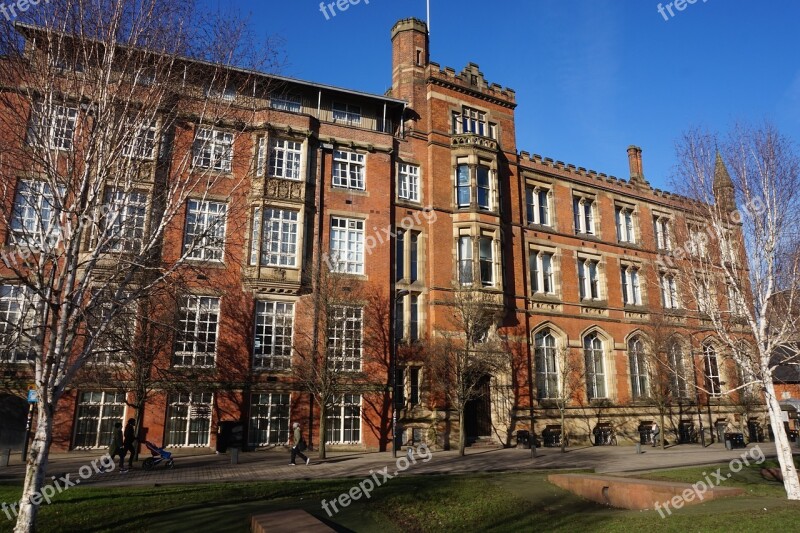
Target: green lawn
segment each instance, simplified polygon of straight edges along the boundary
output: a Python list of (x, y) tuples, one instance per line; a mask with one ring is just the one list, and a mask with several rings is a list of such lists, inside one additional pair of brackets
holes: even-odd
[[(321, 499), (331, 500), (354, 486), (358, 480), (326, 480), (170, 486), (147, 488), (73, 488), (59, 496), (52, 505), (43, 507), (40, 516), (39, 531), (121, 531), (248, 531), (249, 515), (290, 508), (303, 508), (340, 531), (391, 533), (397, 531), (512, 531), (542, 529), (557, 531), (681, 531), (779, 531), (796, 529), (800, 505), (783, 499), (782, 485), (761, 480), (758, 469), (746, 469), (725, 482), (725, 486), (744, 486), (747, 490), (747, 495), (682, 509), (663, 520), (653, 511), (627, 511), (612, 509), (584, 501), (548, 483), (544, 473), (479, 474), (460, 476), (409, 476), (393, 479), (374, 491), (370, 499), (356, 501), (330, 520), (321, 506)], [(652, 473), (641, 477), (696, 482), (713, 466)], [(0, 502), (18, 498), (18, 489), (0, 485)], [(10, 531), (12, 525), (0, 513), (0, 531)]]

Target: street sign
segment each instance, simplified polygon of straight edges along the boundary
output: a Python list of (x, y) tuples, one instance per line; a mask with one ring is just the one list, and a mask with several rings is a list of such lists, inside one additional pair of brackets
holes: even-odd
[(30, 404), (37, 403), (38, 399), (37, 393), (35, 389), (29, 389), (28, 391), (27, 400)]

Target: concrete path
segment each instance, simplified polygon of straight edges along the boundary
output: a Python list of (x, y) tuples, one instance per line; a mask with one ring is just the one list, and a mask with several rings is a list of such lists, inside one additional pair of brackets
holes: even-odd
[[(468, 449), (465, 458), (452, 451), (434, 451), (427, 455), (415, 454), (416, 463), (408, 462), (405, 453), (394, 460), (390, 452), (372, 453), (334, 453), (322, 462), (311, 455), (312, 465), (288, 466), (289, 452), (282, 450), (260, 451), (240, 454), (240, 465), (231, 465), (229, 455), (217, 455), (208, 450), (191, 449), (175, 450), (175, 469), (167, 470), (160, 466), (151, 471), (142, 470), (140, 461), (126, 474), (117, 470), (103, 474), (93, 474), (83, 479), (78, 476), (81, 467), (101, 457), (99, 452), (77, 452), (53, 454), (47, 475), (59, 477), (71, 473), (71, 480), (87, 485), (118, 486), (149, 486), (160, 484), (208, 483), (325, 478), (364, 478), (384, 470), (390, 475), (454, 474), (493, 471), (524, 471), (548, 469), (588, 469), (598, 473), (612, 473), (621, 474), (665, 468), (723, 463), (747, 455), (751, 462), (762, 455), (752, 444), (745, 449), (727, 451), (720, 443), (703, 448), (699, 445), (678, 445), (662, 450), (645, 446), (642, 454), (637, 454), (635, 447), (621, 446), (572, 448), (562, 455), (559, 449), (537, 449), (537, 458), (532, 458), (530, 450), (482, 448)], [(24, 469), (17, 454), (10, 467), (0, 468), (0, 481), (23, 481)], [(767, 457), (775, 457), (775, 448), (772, 443), (761, 443), (758, 448)]]

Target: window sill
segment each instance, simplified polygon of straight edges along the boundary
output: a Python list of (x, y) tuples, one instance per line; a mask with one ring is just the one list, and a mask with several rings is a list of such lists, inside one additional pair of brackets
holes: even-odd
[(335, 270), (331, 270), (328, 274), (362, 281), (368, 281), (369, 277), (364, 274), (360, 274), (344, 272), (339, 272)]
[(419, 209), (421, 206), (421, 200), (415, 200), (400, 198), (399, 195), (396, 199), (396, 207), (409, 207)]
[(652, 406), (653, 398), (640, 396), (641, 397), (632, 398), (630, 404), (632, 406)]
[(329, 191), (356, 195), (361, 196), (370, 196), (366, 188), (362, 189), (352, 188), (334, 185), (330, 185)]
[(597, 397), (589, 400), (590, 406), (595, 407), (610, 407), (612, 402), (610, 398), (606, 397)]
[(224, 260), (214, 260), (202, 259), (187, 257), (185, 261), (194, 265), (204, 267), (210, 268), (225, 269), (226, 267)]
[(233, 177), (233, 170), (227, 170), (215, 169), (210, 167), (192, 166), (190, 171), (195, 173), (200, 172), (206, 172), (213, 175), (217, 176), (228, 177)]
[(541, 231), (554, 234), (558, 232), (553, 226), (549, 225), (542, 224), (528, 223), (526, 226), (527, 229), (537, 231)]
[(257, 373), (261, 375), (269, 374), (284, 375), (282, 376), (291, 375), (292, 371), (291, 367), (283, 369), (276, 369), (260, 367), (253, 365), (253, 372)]
[(558, 294), (552, 293), (553, 294), (536, 292), (537, 293), (531, 293), (530, 298), (531, 300), (549, 303), (562, 303), (562, 300)]
[(583, 240), (586, 240), (594, 242), (601, 242), (602, 240), (600, 236), (596, 234), (582, 233), (575, 233), (575, 237), (579, 238)]
[(294, 178), (290, 178), (281, 176), (277, 176), (262, 174), (255, 176), (259, 179), (272, 180), (276, 180), (287, 181), (297, 183), (299, 183), (303, 181), (302, 177)]
[(32, 143), (26, 142), (26, 148), (33, 150), (46, 150), (58, 152), (69, 153), (73, 152), (73, 148), (64, 148), (60, 147), (48, 146)]

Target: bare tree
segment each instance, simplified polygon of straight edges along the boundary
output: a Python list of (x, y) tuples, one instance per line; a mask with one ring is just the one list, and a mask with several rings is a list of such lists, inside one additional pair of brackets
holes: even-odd
[(232, 196), (247, 174), (251, 162), (232, 158), (232, 148), (266, 90), (266, 83), (253, 77), (251, 70), (232, 69), (224, 65), (266, 68), (253, 51), (266, 49), (243, 43), (249, 38), (239, 20), (205, 20), (191, 1), (137, 0), (56, 0), (31, 6), (29, 24), (0, 25), (0, 129), (4, 148), (0, 163), (1, 190), (0, 220), (12, 246), (3, 253), (3, 295), (13, 308), (2, 328), (3, 357), (29, 366), (38, 394), (36, 429), (29, 456), (16, 531), (34, 531), (38, 507), (35, 496), (43, 486), (59, 400), (97, 348), (96, 344), (139, 301), (181, 269), (196, 250), (209, 245), (199, 236), (176, 250), (163, 248), (168, 235), (180, 234), (188, 198), (204, 203), (210, 194)]
[(328, 423), (331, 409), (343, 402), (345, 395), (360, 392), (364, 386), (362, 369), (364, 364), (364, 323), (367, 312), (366, 299), (361, 295), (359, 283), (347, 276), (339, 274), (339, 262), (330, 259), (319, 265), (320, 275), (314, 292), (304, 298), (303, 306), (311, 315), (310, 321), (296, 331), (295, 342), (296, 357), (292, 367), (293, 378), (297, 388), (310, 394), (319, 408), (319, 459), (325, 459), (327, 455)]
[[(774, 313), (777, 293), (791, 310), (800, 295), (800, 262), (792, 249), (798, 232), (800, 200), (800, 163), (795, 145), (772, 126), (759, 127), (738, 126), (724, 141), (704, 132), (696, 131), (687, 133), (678, 145), (678, 175), (686, 195), (695, 200), (693, 210), (697, 219), (687, 218), (686, 232), (689, 251), (684, 283), (689, 286), (701, 320), (711, 328), (728, 356), (749, 380), (739, 387), (755, 387), (764, 395), (788, 499), (800, 500), (800, 482), (792, 457), (790, 443), (782, 422), (780, 405), (774, 388), (774, 355), (779, 348), (786, 347), (797, 329), (797, 317), (790, 313)], [(746, 355), (740, 348), (742, 339), (753, 341), (753, 351)]]
[(647, 403), (655, 407), (659, 415), (659, 425), (661, 433), (661, 448), (664, 449), (666, 445), (665, 435), (667, 434), (666, 419), (677, 403), (687, 399), (695, 381), (688, 383), (686, 375), (687, 371), (682, 349), (676, 337), (676, 325), (670, 322), (666, 316), (652, 313), (650, 322), (645, 328), (647, 336), (641, 340), (641, 347), (628, 352), (631, 358), (640, 358), (637, 364), (643, 369), (646, 383), (641, 385)]
[(581, 357), (567, 346), (563, 345), (558, 347), (556, 352), (557, 362), (558, 387), (555, 402), (559, 412), (562, 431), (561, 452), (565, 453), (569, 438), (569, 432), (566, 425), (566, 414), (571, 406), (585, 386), (585, 367)]
[(438, 391), (446, 400), (449, 408), (458, 413), (459, 425), (459, 455), (464, 456), (466, 441), (465, 411), (468, 403), (479, 398), (482, 393), (480, 385), (486, 377), (499, 372), (508, 371), (507, 360), (496, 334), (495, 328), (502, 308), (492, 294), (469, 287), (457, 287), (453, 292), (453, 298), (449, 305), (453, 308), (452, 331), (438, 331), (438, 336), (432, 340), (430, 363), (433, 380)]
[(584, 390), (585, 366), (579, 353), (576, 353), (567, 346), (566, 338), (559, 335), (551, 328), (544, 328), (535, 333), (532, 340), (533, 348), (533, 366), (531, 370), (535, 378), (535, 397), (543, 408), (553, 407), (558, 408), (562, 433), (561, 440), (561, 449), (562, 453), (566, 452), (569, 436), (569, 432), (566, 426), (566, 416), (571, 406), (580, 401), (580, 393)]

